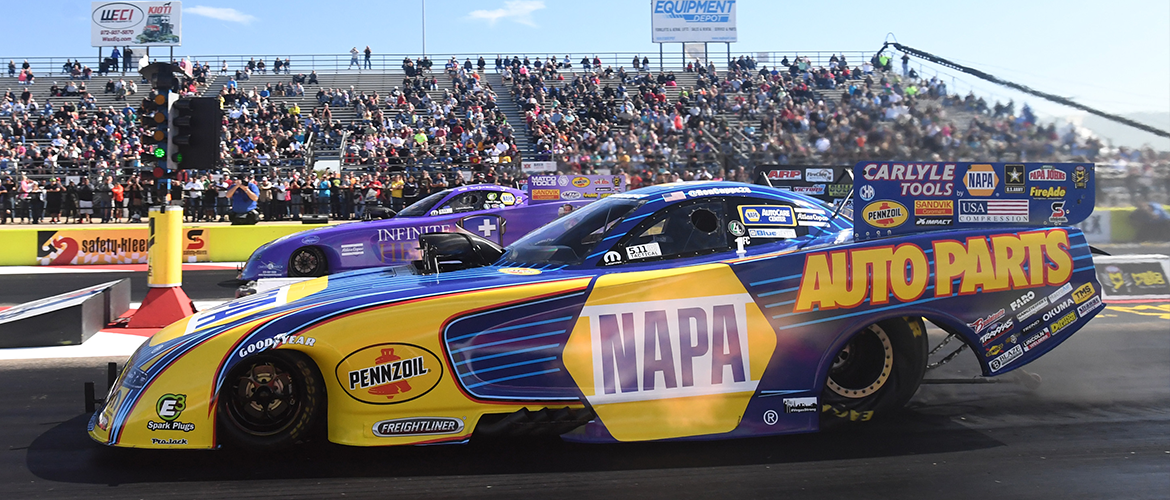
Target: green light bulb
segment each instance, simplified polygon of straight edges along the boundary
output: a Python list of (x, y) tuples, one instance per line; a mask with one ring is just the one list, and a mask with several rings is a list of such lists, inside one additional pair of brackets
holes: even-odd
[(165, 152), (164, 150), (160, 148), (156, 148), (153, 153), (156, 158), (160, 158), (160, 159), (165, 157)]

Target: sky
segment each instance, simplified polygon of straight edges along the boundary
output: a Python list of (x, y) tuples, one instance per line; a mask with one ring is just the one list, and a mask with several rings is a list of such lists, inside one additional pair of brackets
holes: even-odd
[[(1170, 120), (1170, 0), (1109, 0), (920, 2), (737, 0), (738, 42), (731, 45), (732, 52), (789, 51), (876, 51), (887, 38), (994, 75), (1113, 113), (1153, 112)], [(598, 53), (604, 60), (606, 52), (658, 53), (658, 45), (651, 42), (651, 0), (350, 0), (329, 2), (294, 0), (276, 2), (190, 0), (183, 2), (183, 44), (175, 54), (239, 54), (252, 55), (345, 53), (353, 46), (370, 46), (375, 53), (420, 54), (423, 46), (423, 3), (427, 54), (485, 54), (491, 61), (496, 53), (561, 54)], [(91, 1), (42, 0), (9, 3), (5, 18), (31, 21), (6, 23), (7, 34), (0, 41), (0, 58), (9, 59), (39, 56), (96, 56), (90, 44)], [(958, 90), (974, 89), (981, 95), (1032, 103), (1043, 115), (1056, 116), (1076, 115), (1076, 110), (1043, 103), (950, 69), (934, 68), (925, 73), (944, 72)], [(721, 55), (726, 48), (713, 45), (711, 51)], [(675, 43), (664, 50), (679, 53)]]

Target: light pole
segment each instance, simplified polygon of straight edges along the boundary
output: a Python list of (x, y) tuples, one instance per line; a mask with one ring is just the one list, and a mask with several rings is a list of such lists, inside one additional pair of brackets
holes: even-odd
[(422, 52), (425, 59), (426, 55), (426, 44), (425, 39), (426, 41), (425, 30), (425, 0), (420, 0), (422, 8)]

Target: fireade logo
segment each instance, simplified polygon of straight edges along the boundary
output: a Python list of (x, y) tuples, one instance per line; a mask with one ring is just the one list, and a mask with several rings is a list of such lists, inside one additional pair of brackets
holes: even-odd
[(752, 300), (749, 294), (630, 303), (585, 307), (580, 315), (589, 320), (593, 358), (593, 395), (588, 397), (591, 405), (755, 391), (758, 381), (751, 378), (746, 308)]

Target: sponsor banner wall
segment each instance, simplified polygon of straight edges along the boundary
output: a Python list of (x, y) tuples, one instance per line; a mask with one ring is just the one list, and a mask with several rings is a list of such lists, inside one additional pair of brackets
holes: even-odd
[(115, 46), (181, 46), (181, 1), (163, 2), (132, 2), (91, 2), (91, 45), (97, 47)]
[(521, 161), (521, 167), (522, 171), (529, 174), (536, 173), (556, 172), (557, 168), (557, 162), (553, 161)]
[(652, 43), (689, 42), (737, 42), (736, 19), (736, 0), (651, 0), (652, 18)]
[(1095, 256), (1094, 261), (1097, 276), (1102, 288), (1102, 292), (1106, 300), (1170, 299), (1170, 257), (1163, 255), (1122, 255), (1118, 256)]
[[(0, 265), (78, 265), (147, 263), (148, 229), (144, 226), (130, 228), (70, 229), (21, 228), (0, 230)], [(245, 261), (258, 246), (283, 236), (304, 230), (303, 225), (284, 224), (248, 226), (184, 226), (181, 237), (184, 262), (232, 262)]]
[(527, 187), (530, 195), (529, 199), (532, 204), (595, 199), (600, 199), (625, 190), (624, 177), (615, 175), (534, 175), (529, 177)]
[(854, 165), (855, 206), (863, 209), (854, 218), (856, 239), (862, 240), (923, 231), (943, 227), (957, 229), (1018, 227), (1054, 227), (1075, 225), (1089, 218), (1095, 204), (1094, 163), (912, 162), (885, 162), (867, 161)]

